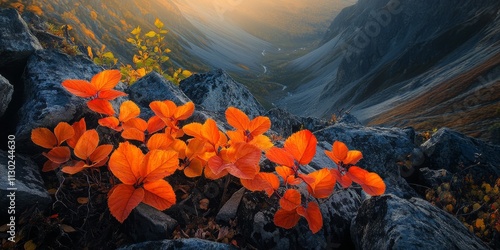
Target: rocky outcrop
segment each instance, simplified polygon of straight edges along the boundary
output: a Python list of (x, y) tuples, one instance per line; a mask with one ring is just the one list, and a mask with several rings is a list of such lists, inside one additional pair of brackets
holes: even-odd
[(421, 199), (417, 198), (412, 198), (408, 200), (402, 199), (392, 195), (385, 195), (364, 201), (360, 208), (356, 216), (353, 220), (351, 228), (351, 235), (354, 243), (357, 249), (462, 249), (466, 250), (475, 249), (489, 249), (489, 247), (469, 232), (467, 228), (456, 218)]
[(475, 164), (479, 164), (497, 166), (490, 169), (493, 175), (500, 176), (500, 146), (492, 145), (480, 140), (466, 136), (448, 128), (441, 128), (427, 141), (423, 143), (421, 148), (427, 157), (429, 168), (437, 170), (438, 169), (444, 169), (453, 173), (463, 170), (465, 168)]
[[(40, 173), (40, 169), (36, 163), (27, 156), (20, 155), (14, 152), (14, 157), (12, 158), (10, 153), (0, 150), (0, 176), (2, 176), (2, 180), (0, 183), (0, 192), (1, 190), (0, 202), (5, 211), (1, 213), (0, 222), (1, 224), (5, 224), (9, 215), (19, 218), (27, 210), (35, 207), (42, 211), (43, 211), (51, 204), (52, 200), (47, 191)], [(12, 208), (8, 210), (13, 210), (16, 214), (7, 213), (7, 208), (11, 206), (12, 203)]]
[(26, 23), (15, 9), (0, 9), (0, 58), (3, 58), (0, 62), (0, 68), (12, 65), (24, 61), (37, 50), (43, 49), (36, 37), (32, 35)]
[(232, 79), (225, 71), (219, 69), (206, 73), (196, 74), (180, 82), (180, 87), (189, 98), (196, 104), (204, 107), (206, 110), (216, 112), (224, 112), (230, 105), (240, 109), (251, 117), (261, 115), (265, 113), (264, 109), (246, 87)]
[(2, 117), (5, 112), (6, 111), (8, 106), (12, 99), (12, 95), (14, 90), (13, 86), (9, 83), (9, 81), (2, 76), (0, 74), (0, 117)]

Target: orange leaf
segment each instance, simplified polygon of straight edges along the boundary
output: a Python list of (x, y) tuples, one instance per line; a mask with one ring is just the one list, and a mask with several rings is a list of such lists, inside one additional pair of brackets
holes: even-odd
[(71, 155), (70, 149), (68, 147), (64, 146), (60, 147), (55, 147), (52, 149), (47, 153), (44, 152), (43, 155), (49, 159), (51, 161), (55, 163), (61, 164), (66, 162), (70, 159)]
[(88, 108), (95, 112), (106, 115), (111, 116), (112, 116), (116, 113), (115, 112), (112, 105), (109, 101), (101, 99), (95, 99), (87, 102), (87, 104)]
[(120, 143), (119, 147), (113, 152), (111, 156), (108, 164), (109, 168), (114, 175), (123, 183), (129, 185), (134, 185), (141, 176), (141, 168), (144, 156), (141, 150), (137, 147), (127, 142), (123, 143)]
[(119, 82), (121, 78), (121, 74), (119, 70), (104, 70), (93, 76), (91, 80), (91, 85), (97, 90), (110, 90), (114, 88)]
[(330, 173), (334, 176), (336, 180), (343, 188), (347, 188), (352, 185), (352, 180), (346, 175), (342, 175), (338, 169), (330, 169)]
[(89, 166), (82, 161), (78, 161), (74, 166), (64, 166), (61, 170), (62, 172), (73, 175), (81, 171)]
[(67, 80), (63, 80), (62, 85), (67, 91), (76, 96), (84, 98), (88, 98), (92, 97), (96, 95), (98, 90), (87, 81), (83, 80), (78, 80), (71, 79)]
[(302, 216), (306, 219), (309, 225), (309, 229), (311, 230), (313, 234), (317, 233), (323, 226), (323, 221), (321, 211), (318, 204), (315, 202), (309, 202), (307, 208), (301, 207), (297, 208), (297, 213)]
[(170, 149), (172, 144), (174, 140), (171, 136), (164, 133), (157, 133), (150, 137), (147, 143), (147, 146), (149, 150), (159, 149), (166, 150)]
[(54, 129), (54, 135), (56, 136), (58, 143), (58, 145), (60, 145), (65, 141), (71, 138), (75, 135), (75, 132), (72, 126), (65, 122), (60, 122)]
[(263, 151), (267, 151), (268, 150), (274, 146), (269, 137), (268, 137), (264, 135), (257, 135), (249, 142), (251, 145), (255, 145), (256, 146)]
[(365, 182), (366, 175), (368, 174), (368, 171), (364, 169), (360, 168), (356, 166), (350, 166), (346, 174), (351, 180), (359, 184), (361, 184)]
[(295, 226), (298, 222), (300, 218), (300, 216), (296, 211), (296, 210), (289, 211), (282, 209), (278, 209), (274, 216), (274, 223), (275, 225), (286, 229), (290, 229)]
[(189, 118), (193, 113), (194, 112), (195, 106), (193, 102), (188, 102), (178, 107), (177, 108), (173, 116), (176, 120), (185, 120)]
[(108, 206), (112, 215), (121, 223), (126, 219), (134, 208), (144, 199), (145, 195), (144, 189), (142, 188), (135, 189), (133, 186), (123, 184), (119, 184), (113, 188), (108, 198)]
[(301, 205), (301, 196), (300, 192), (295, 189), (288, 189), (284, 194), (279, 201), (279, 203), (282, 209), (289, 211), (293, 211), (298, 207)]
[(155, 101), (151, 102), (149, 106), (150, 106), (151, 109), (155, 114), (157, 116), (163, 120), (167, 126), (172, 127), (174, 127), (174, 124), (173, 124), (171, 119), (174, 115), (177, 108), (176, 104), (171, 101), (167, 100), (168, 101)]
[(260, 172), (252, 179), (240, 179), (242, 185), (247, 189), (251, 191), (265, 191), (269, 198), (274, 192), (274, 191), (278, 189), (280, 183), (278, 178), (275, 174), (269, 173)]
[(248, 129), (252, 135), (253, 136), (261, 135), (262, 134), (268, 131), (271, 127), (271, 122), (269, 118), (267, 117), (261, 116), (259, 116), (255, 118), (250, 122)]
[(35, 128), (34, 130), (33, 128), (31, 135), (31, 139), (35, 144), (44, 148), (51, 149), (57, 146), (58, 144), (56, 136), (49, 129), (45, 128)]
[(107, 127), (116, 131), (122, 131), (123, 128), (120, 126), (120, 122), (117, 118), (113, 116), (109, 116), (109, 117), (102, 118), (98, 120), (99, 125), (106, 127)]
[(136, 141), (144, 142), (145, 140), (145, 136), (144, 132), (139, 130), (135, 128), (126, 128), (121, 134), (122, 138), (130, 140), (138, 140)]
[(266, 153), (266, 157), (271, 161), (280, 165), (288, 166), (289, 167), (293, 167), (295, 164), (293, 156), (288, 152), (283, 149), (275, 147), (270, 148)]
[(292, 155), (301, 165), (305, 165), (309, 163), (313, 158), (316, 152), (316, 148), (317, 140), (315, 136), (308, 130), (303, 130), (293, 134), (285, 141), (284, 145), (284, 149)]
[(228, 171), (226, 170), (221, 171), (219, 174), (215, 174), (209, 167), (205, 167), (204, 170), (204, 174), (207, 179), (215, 180), (223, 177), (227, 175), (228, 173)]
[(143, 160), (143, 165), (141, 168), (141, 177), (144, 177), (144, 183), (151, 182), (161, 179), (174, 173), (177, 169), (179, 165), (178, 153), (174, 151), (156, 150), (152, 150), (146, 154)]
[(205, 122), (202, 127), (201, 133), (202, 137), (210, 143), (215, 146), (218, 145), (219, 140), (221, 136), (218, 128), (215, 121), (209, 118), (205, 121)]
[(176, 203), (176, 196), (174, 191), (170, 184), (166, 180), (160, 179), (153, 182), (149, 182), (144, 184), (145, 193), (143, 202), (159, 210), (164, 210), (169, 208)]
[[(329, 170), (325, 168), (318, 170), (306, 175), (311, 178), (302, 178), (307, 184), (308, 191), (311, 195), (316, 198), (328, 198), (332, 194), (336, 181), (335, 177), (331, 174)], [(298, 175), (301, 177), (304, 177), (303, 173)], [(313, 180), (312, 182), (309, 180)]]
[(183, 126), (182, 129), (184, 132), (186, 134), (190, 136), (202, 139), (203, 138), (201, 135), (201, 130), (203, 129), (203, 125), (201, 123), (197, 123), (193, 122), (194, 123), (190, 123)]
[(99, 136), (96, 130), (92, 129), (85, 132), (79, 139), (76, 145), (74, 150), (74, 154), (79, 158), (86, 161), (95, 150), (99, 142)]
[(166, 124), (157, 116), (154, 116), (150, 118), (147, 123), (147, 130), (149, 134), (152, 134), (164, 128), (165, 128)]
[(186, 176), (191, 178), (201, 176), (202, 172), (203, 174), (203, 170), (205, 163), (205, 162), (200, 159), (196, 158), (195, 158), (191, 160), (190, 160), (188, 165), (184, 168), (184, 173)]
[(279, 166), (275, 168), (276, 172), (282, 177), (285, 182), (285, 184), (296, 185), (300, 184), (302, 181), (302, 179), (298, 178), (295, 177), (295, 173), (294, 172), (290, 167), (284, 166)]
[(89, 156), (89, 158), (92, 162), (93, 163), (97, 163), (108, 157), (108, 156), (111, 152), (113, 149), (113, 145), (109, 144), (104, 144), (106, 145), (101, 145), (97, 147), (93, 153)]
[(120, 109), (119, 117), (118, 119), (122, 122), (126, 122), (132, 118), (138, 117), (140, 114), (140, 108), (132, 101), (126, 101), (121, 104)]
[(230, 107), (226, 109), (225, 113), (228, 124), (235, 128), (239, 130), (248, 130), (250, 122), (249, 118), (244, 112), (237, 108), (233, 107)]
[(124, 129), (133, 128), (143, 132), (147, 129), (148, 125), (147, 122), (140, 118), (130, 118), (130, 119), (123, 123), (122, 125)]
[(365, 192), (372, 196), (378, 196), (384, 194), (386, 187), (385, 183), (379, 175), (375, 173), (367, 173), (365, 177), (365, 181), (364, 183), (360, 183), (361, 186)]
[(67, 140), (67, 144), (72, 148), (76, 148), (75, 147), (79, 139), (83, 134), (86, 130), (86, 123), (84, 118), (83, 117), (80, 121), (73, 123), (72, 126), (74, 130), (74, 136), (71, 138)]
[(126, 96), (127, 96), (127, 94), (121, 91), (120, 91), (112, 89), (110, 90), (102, 90), (98, 92), (97, 97), (99, 99), (108, 100), (113, 100), (119, 97)]
[(348, 150), (347, 146), (342, 142), (338, 141), (335, 141), (332, 146), (332, 151), (324, 151), (327, 156), (338, 165), (342, 163), (342, 164), (347, 165), (351, 165), (355, 164), (362, 158), (362, 154), (360, 151), (354, 150)]
[(42, 170), (42, 172), (47, 172), (52, 171), (56, 169), (61, 165), (56, 163), (55, 163), (49, 160), (47, 160), (44, 164)]

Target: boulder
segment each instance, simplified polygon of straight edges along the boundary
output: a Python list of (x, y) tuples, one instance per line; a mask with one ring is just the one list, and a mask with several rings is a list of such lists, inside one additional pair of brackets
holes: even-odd
[(15, 9), (10, 8), (6, 9), (0, 9), (0, 58), (3, 58), (0, 62), (0, 68), (24, 61), (37, 50), (41, 50), (42, 47), (36, 37), (32, 35), (26, 23)]
[(353, 220), (351, 227), (351, 236), (357, 250), (358, 249), (466, 249), (490, 249), (487, 245), (474, 235), (457, 219), (446, 212), (419, 198), (413, 198), (406, 200), (393, 195), (385, 195), (365, 200), (361, 205), (356, 216)]
[(166, 214), (148, 205), (141, 203), (133, 210), (130, 216), (126, 221), (126, 225), (128, 229), (128, 233), (135, 242), (147, 241), (154, 240), (161, 240), (167, 238), (172, 235), (174, 230), (177, 225), (177, 221)]
[[(46, 127), (52, 130), (60, 121), (69, 122), (76, 121), (85, 116), (88, 124), (91, 124), (91, 120), (94, 119), (94, 125), (97, 125), (96, 119), (101, 117), (86, 107), (86, 100), (73, 95), (64, 89), (61, 84), (63, 80), (70, 79), (81, 79), (90, 81), (93, 75), (103, 70), (102, 68), (96, 65), (85, 56), (81, 55), (71, 56), (52, 50), (39, 50), (29, 58), (26, 66), (22, 80), (25, 88), (24, 95), (24, 103), (19, 112), (19, 122), (16, 129), (16, 138), (19, 143), (19, 150), (26, 151), (30, 151), (34, 146), (30, 139), (32, 129), (39, 127)], [(115, 110), (119, 109), (119, 102), (113, 101)], [(124, 90), (124, 86), (121, 82), (116, 89)]]
[(137, 81), (128, 88), (127, 92), (129, 95), (130, 100), (134, 101), (141, 109), (141, 117), (148, 118), (154, 114), (150, 111), (149, 104), (153, 101), (159, 101), (170, 100), (177, 104), (177, 105), (181, 105), (191, 101), (179, 88), (171, 82), (166, 79), (156, 72), (151, 72)]
[(210, 241), (194, 238), (190, 238), (188, 239), (165, 240), (159, 241), (148, 241), (127, 246), (119, 248), (119, 250), (130, 250), (153, 249), (157, 249), (180, 250), (196, 250), (200, 249), (209, 250), (220, 250), (238, 249), (227, 244)]
[(224, 112), (228, 107), (233, 106), (240, 109), (244, 112), (251, 118), (264, 114), (265, 110), (245, 86), (235, 81), (224, 71), (219, 69), (200, 74), (195, 74), (181, 82), (180, 87), (184, 92), (195, 104), (203, 106), (207, 111)]
[[(14, 215), (17, 219), (26, 210), (35, 206), (41, 211), (43, 211), (51, 204), (52, 200), (44, 186), (44, 182), (40, 174), (39, 167), (29, 157), (14, 153), (14, 159), (9, 159), (10, 154), (8, 152), (0, 150), (0, 176), (4, 177), (0, 184), (0, 202), (5, 210), (1, 213), (0, 224), (4, 224), (6, 221), (9, 215)], [(10, 205), (11, 197), (7, 196), (14, 192), (15, 205), (15, 214), (8, 214), (7, 209)], [(12, 164), (11, 160), (16, 162)], [(17, 146), (17, 140), (15, 145)]]
[(8, 80), (1, 75), (0, 76), (0, 117), (2, 117), (5, 112), (6, 111), (8, 106), (12, 99), (12, 97), (14, 90), (13, 86), (10, 84)]
[(229, 200), (223, 205), (219, 211), (216, 216), (216, 220), (219, 222), (220, 221), (227, 223), (231, 220), (236, 218), (239, 205), (244, 194), (246, 189), (243, 186), (242, 188), (234, 193), (233, 194)]
[(331, 146), (336, 139), (346, 144), (350, 150), (359, 150), (363, 153), (363, 157), (358, 164), (365, 169), (379, 173), (398, 173), (398, 169), (396, 163), (407, 159), (413, 152), (416, 147), (413, 142), (415, 134), (414, 130), (410, 128), (405, 129), (380, 127), (368, 127), (352, 125), (342, 123), (338, 123), (334, 125), (321, 130), (314, 133), (318, 140), (328, 142), (329, 144), (328, 150), (331, 150)]
[(483, 170), (490, 172), (496, 176), (500, 176), (500, 146), (487, 143), (481, 140), (469, 137), (447, 128), (441, 128), (427, 141), (420, 146), (428, 159), (428, 167), (435, 170), (442, 169), (455, 173), (460, 171), (472, 165), (479, 164), (485, 166)]
[[(360, 150), (364, 158), (360, 160), (357, 165), (372, 172), (375, 172), (383, 178), (387, 186), (386, 193), (391, 193), (400, 197), (409, 198), (418, 194), (411, 188), (403, 177), (405, 176), (402, 170), (401, 163), (412, 159), (419, 150), (414, 144), (413, 140), (415, 133), (411, 128), (405, 129), (377, 127), (367, 127), (342, 123), (338, 123), (314, 133), (318, 140), (318, 145), (316, 155), (310, 165), (317, 169), (325, 167), (336, 168), (335, 164), (322, 152), (325, 150), (331, 151), (333, 142), (337, 140), (345, 143), (350, 150)], [(411, 168), (415, 168), (419, 166), (408, 166)]]

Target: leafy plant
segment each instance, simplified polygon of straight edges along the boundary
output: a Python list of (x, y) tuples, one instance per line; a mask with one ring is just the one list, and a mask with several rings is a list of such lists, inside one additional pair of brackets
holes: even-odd
[(167, 79), (178, 84), (183, 79), (190, 76), (191, 72), (187, 70), (177, 69), (170, 69), (171, 72), (165, 69), (164, 65), (170, 58), (166, 55), (172, 51), (166, 47), (165, 40), (165, 36), (169, 30), (163, 29), (164, 25), (159, 19), (156, 19), (154, 23), (156, 30), (151, 30), (142, 35), (142, 30), (139, 26), (130, 32), (134, 36), (126, 40), (136, 48), (137, 52), (133, 57), (133, 62), (135, 65), (135, 71), (132, 66), (127, 65), (120, 67), (125, 78), (131, 82), (128, 83), (132, 84), (136, 79), (137, 74), (142, 75), (146, 74), (152, 71), (156, 71)]
[[(203, 123), (189, 123), (181, 126), (181, 122), (189, 118), (194, 112), (194, 104), (190, 102), (180, 106), (169, 100), (151, 102), (149, 106), (155, 115), (146, 121), (140, 118), (140, 109), (133, 101), (124, 101), (116, 113), (110, 101), (127, 94), (114, 89), (122, 75), (116, 70), (105, 70), (95, 75), (90, 82), (82, 80), (66, 80), (61, 84), (68, 92), (86, 99), (88, 108), (104, 116), (98, 120), (99, 125), (109, 128), (110, 136), (119, 135), (122, 141), (116, 148), (111, 144), (99, 145), (100, 137), (96, 129), (88, 129), (84, 119), (71, 125), (64, 122), (59, 123), (53, 132), (46, 128), (37, 128), (32, 131), (32, 142), (50, 151), (42, 154), (49, 160), (45, 163), (44, 171), (58, 170), (71, 175), (106, 166), (114, 177), (109, 180), (113, 187), (107, 188), (109, 212), (120, 222), (124, 222), (134, 208), (142, 202), (160, 210), (167, 209), (177, 202), (173, 187), (164, 179), (179, 170), (186, 176), (192, 178), (203, 175), (210, 180), (233, 177), (240, 180), (241, 185), (252, 191), (264, 191), (270, 197), (275, 194), (281, 199), (273, 221), (277, 226), (288, 229), (294, 227), (302, 216), (306, 219), (312, 232), (317, 233), (323, 226), (322, 216), (317, 199), (324, 199), (332, 195), (336, 181), (346, 188), (354, 181), (360, 185), (369, 195), (382, 195), (385, 191), (385, 184), (377, 174), (369, 172), (354, 165), (363, 157), (360, 151), (348, 150), (346, 145), (337, 141), (332, 144), (332, 151), (323, 152), (336, 164), (338, 168), (325, 168), (306, 174), (301, 167), (311, 162), (315, 155), (317, 140), (309, 130), (298, 131), (285, 140), (283, 148), (275, 147), (266, 133), (272, 127), (268, 117), (260, 116), (250, 119), (243, 111), (231, 106), (225, 112), (227, 121), (235, 130), (221, 132), (214, 120), (208, 119)], [(263, 151), (271, 162), (278, 163), (275, 173), (261, 172), (259, 164)], [(306, 187), (307, 193), (300, 193), (300, 186)], [(280, 176), (285, 184), (280, 188)], [(85, 203), (90, 199), (90, 194)]]
[(457, 217), (471, 232), (486, 242), (493, 242), (495, 235), (500, 234), (500, 177), (492, 181), (478, 179), (474, 179), (472, 175), (469, 174), (462, 179), (455, 176), (450, 182), (445, 182), (434, 188), (428, 189), (425, 196), (428, 201)]

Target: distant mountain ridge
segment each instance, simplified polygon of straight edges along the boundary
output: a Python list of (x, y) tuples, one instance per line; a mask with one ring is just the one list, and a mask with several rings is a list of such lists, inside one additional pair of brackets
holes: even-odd
[(430, 129), (443, 126), (453, 127), (472, 136), (488, 137), (486, 130), (500, 122), (500, 111), (498, 105), (500, 101), (500, 30), (500, 1), (452, 1), (360, 0), (357, 4), (344, 9), (332, 23), (320, 46), (314, 50), (288, 64), (288, 71), (297, 73), (299, 86), (276, 104), (297, 114), (327, 117), (342, 109), (352, 109), (352, 113), (363, 121), (372, 124), (385, 124), (401, 126), (414, 126), (418, 129)]

